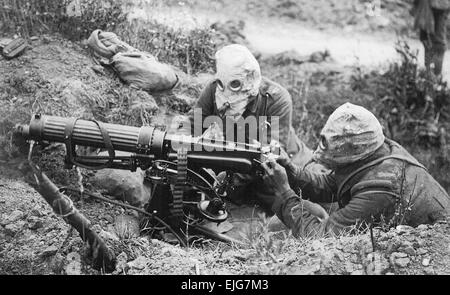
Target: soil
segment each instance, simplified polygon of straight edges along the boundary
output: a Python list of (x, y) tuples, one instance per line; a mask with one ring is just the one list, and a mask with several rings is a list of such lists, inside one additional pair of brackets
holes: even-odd
[[(368, 233), (355, 236), (347, 236), (309, 240), (297, 240), (284, 233), (264, 233), (247, 241), (243, 246), (232, 246), (208, 240), (183, 248), (144, 236), (130, 238), (119, 235), (115, 224), (117, 217), (127, 214), (124, 210), (105, 203), (78, 200), (74, 203), (92, 222), (95, 229), (115, 253), (118, 261), (114, 274), (326, 274), (450, 274), (450, 252), (449, 223), (441, 223), (433, 225), (423, 225), (416, 228), (401, 226), (386, 233), (375, 229), (375, 250)], [(0, 186), (0, 225), (0, 274), (101, 274), (89, 267), (86, 247), (79, 236), (59, 217), (55, 215), (39, 194), (21, 179), (2, 176)], [(264, 219), (254, 224), (255, 230), (264, 224)]]
[[(89, 266), (88, 250), (77, 233), (70, 228), (29, 184), (21, 172), (23, 159), (9, 141), (14, 124), (27, 122), (31, 114), (37, 112), (66, 116), (76, 116), (138, 126), (144, 123), (163, 123), (166, 115), (184, 113), (190, 108), (198, 95), (205, 80), (212, 78), (209, 73), (183, 78), (185, 85), (171, 92), (151, 95), (124, 85), (110, 70), (99, 65), (82, 43), (71, 42), (54, 35), (43, 35), (30, 43), (30, 49), (21, 56), (8, 61), (0, 57), (0, 140), (0, 274), (101, 274)], [(367, 232), (360, 235), (297, 240), (284, 231), (268, 232), (268, 220), (261, 217), (251, 224), (252, 232), (243, 232), (244, 245), (229, 245), (206, 239), (184, 248), (137, 234), (133, 228), (121, 229), (121, 220), (135, 220), (136, 215), (128, 210), (84, 197), (71, 196), (77, 208), (91, 220), (93, 226), (115, 253), (118, 262), (114, 274), (450, 274), (450, 222), (414, 227), (401, 226), (386, 232), (374, 228), (374, 241)], [(196, 17), (198, 26), (205, 18), (204, 9), (209, 9), (207, 16), (214, 18), (206, 22), (231, 19), (231, 14), (243, 10), (241, 5), (253, 7), (246, 19), (244, 32), (247, 40), (254, 49), (262, 53), (260, 66), (276, 81), (289, 79), (294, 72), (290, 91), (296, 91), (299, 78), (314, 76), (318, 82), (310, 86), (315, 89), (324, 88), (330, 83), (346, 83), (355, 54), (364, 66), (371, 67), (390, 59), (394, 41), (393, 28), (409, 32), (404, 22), (398, 22), (398, 15), (404, 15), (405, 6), (398, 4), (402, 9), (386, 16), (389, 25), (375, 22), (366, 16), (351, 20), (344, 17), (344, 12), (362, 7), (361, 1), (349, 1), (357, 6), (340, 5), (343, 1), (326, 1), (338, 14), (330, 13), (329, 9), (317, 14), (317, 6), (309, 1), (271, 1), (263, 5), (258, 1), (233, 1), (235, 5), (223, 6), (223, 1), (213, 1), (211, 5), (205, 8), (203, 2), (189, 1), (177, 10), (161, 5), (155, 13), (163, 20), (168, 11)], [(60, 147), (56, 146), (39, 154), (42, 168), (57, 185), (79, 185), (78, 173), (74, 170), (63, 170), (63, 157)], [(310, 63), (279, 65), (280, 57), (274, 55), (291, 49), (302, 58), (316, 51), (329, 50), (332, 60)], [(82, 183), (89, 189), (89, 172), (82, 170)], [(298, 125), (305, 117), (305, 113), (299, 112), (294, 120)], [(306, 9), (303, 14), (294, 8), (301, 3)], [(343, 34), (334, 38), (336, 26)], [(256, 21), (256, 16), (262, 15), (265, 21)], [(298, 23), (307, 24), (298, 30)], [(195, 15), (192, 11), (192, 7), (197, 7)], [(416, 40), (412, 46), (420, 47)], [(287, 58), (300, 58), (295, 54)], [(397, 1), (388, 1), (390, 6)], [(344, 49), (343, 44), (352, 44)], [(303, 134), (308, 138), (314, 134)]]

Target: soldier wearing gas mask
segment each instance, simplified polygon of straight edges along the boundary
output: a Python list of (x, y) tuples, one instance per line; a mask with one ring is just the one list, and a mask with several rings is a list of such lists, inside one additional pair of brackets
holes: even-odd
[[(344, 232), (353, 232), (357, 229), (363, 229), (371, 224), (375, 225), (394, 226), (401, 224), (416, 226), (420, 224), (430, 224), (450, 217), (450, 197), (442, 186), (430, 175), (425, 167), (421, 164), (399, 144), (385, 137), (381, 125), (376, 117), (365, 108), (346, 102), (331, 114), (321, 132), (321, 140), (313, 156), (314, 161), (320, 162), (330, 169), (330, 174), (316, 174), (298, 167), (290, 161), (286, 154), (282, 152), (278, 160), (270, 159), (262, 165), (266, 171), (265, 180), (272, 185), (275, 192), (272, 196), (272, 209), (283, 223), (297, 236), (303, 237), (312, 235), (337, 234)], [(329, 213), (316, 202), (330, 203), (338, 201), (339, 209)], [(301, 187), (300, 196), (290, 187)], [(303, 199), (309, 196), (309, 200)]]
[[(302, 168), (312, 159), (312, 151), (296, 135), (292, 125), (292, 102), (291, 97), (287, 90), (280, 85), (262, 76), (259, 64), (251, 52), (243, 45), (234, 44), (223, 47), (215, 54), (216, 64), (216, 77), (206, 85), (194, 109), (202, 111), (202, 123), (191, 119), (191, 127), (202, 128), (204, 135), (210, 138), (224, 138), (228, 141), (241, 141), (244, 137), (247, 144), (257, 142), (267, 144), (266, 140), (275, 140), (286, 150), (292, 161)], [(234, 190), (229, 192), (229, 197), (237, 203), (245, 203), (250, 199), (258, 199), (260, 204), (264, 206), (265, 195), (268, 200), (273, 192), (261, 179), (251, 177), (247, 175), (234, 175)], [(243, 120), (248, 120), (252, 115), (258, 123), (257, 129), (266, 131), (269, 135), (268, 139), (260, 140), (258, 132), (254, 132), (255, 126), (251, 127), (238, 123)], [(217, 128), (209, 129), (204, 123), (207, 119)], [(211, 118), (215, 118), (219, 122), (211, 122)]]

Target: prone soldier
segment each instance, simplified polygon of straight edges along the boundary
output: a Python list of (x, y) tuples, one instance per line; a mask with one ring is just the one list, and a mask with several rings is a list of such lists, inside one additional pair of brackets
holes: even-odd
[[(353, 229), (358, 225), (379, 224), (384, 221), (389, 225), (406, 224), (412, 226), (427, 223), (433, 223), (450, 215), (450, 198), (448, 194), (420, 163), (401, 146), (383, 135), (381, 124), (373, 114), (362, 107), (347, 103), (338, 108), (331, 114), (321, 132), (321, 140), (314, 154), (314, 161), (320, 162), (330, 169), (330, 174), (318, 174), (296, 166), (283, 151), (277, 161), (272, 159), (262, 164), (266, 172), (265, 180), (276, 190), (271, 201), (272, 209), (283, 223), (297, 236), (305, 236), (324, 233), (336, 234)], [(330, 214), (316, 202), (335, 202), (339, 203), (339, 209)], [(292, 187), (299, 187), (307, 201), (295, 193)]]

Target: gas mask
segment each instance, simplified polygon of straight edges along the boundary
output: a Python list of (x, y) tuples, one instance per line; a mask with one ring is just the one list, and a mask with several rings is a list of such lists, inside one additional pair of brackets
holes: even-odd
[(364, 108), (350, 103), (345, 103), (335, 110), (330, 116), (321, 132), (320, 141), (318, 146), (313, 156), (316, 161), (320, 162), (330, 169), (334, 170), (366, 158), (373, 154), (377, 149), (381, 147), (385, 139), (381, 125), (378, 120), (371, 112)]
[(221, 118), (229, 117), (236, 121), (241, 117), (250, 101), (258, 95), (261, 82), (261, 75), (259, 65), (252, 53), (244, 46), (236, 44), (232, 44), (224, 47), (215, 54), (217, 71), (216, 76), (216, 90), (215, 94), (216, 100), (216, 105)]

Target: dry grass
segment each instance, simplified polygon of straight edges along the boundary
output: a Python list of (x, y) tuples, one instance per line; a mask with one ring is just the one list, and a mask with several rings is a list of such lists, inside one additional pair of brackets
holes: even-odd
[(10, 34), (14, 33), (26, 37), (47, 33), (58, 33), (72, 41), (80, 41), (87, 38), (93, 30), (98, 29), (115, 32), (126, 42), (139, 49), (150, 52), (162, 61), (177, 66), (189, 74), (208, 70), (212, 64), (212, 56), (215, 50), (213, 40), (213, 32), (210, 28), (192, 30), (187, 32), (180, 29), (174, 29), (168, 26), (149, 19), (145, 20), (127, 20), (128, 8), (137, 4), (129, 0), (105, 0), (99, 1), (85, 0), (73, 1), (69, 0), (55, 1), (38, 0), (34, 1), (18, 0), (0, 0), (0, 31)]
[(216, 48), (213, 42), (213, 31), (209, 29), (195, 29), (186, 32), (180, 29), (175, 29), (153, 20), (144, 21), (135, 19), (120, 24), (115, 31), (124, 41), (141, 50), (150, 52), (154, 55), (161, 61), (169, 63), (181, 69), (189, 75), (201, 72), (210, 71), (213, 64), (213, 56)]
[[(13, 32), (21, 35), (27, 37), (46, 32), (58, 32), (72, 40), (77, 40), (87, 37), (94, 29), (99, 28), (106, 30), (113, 29), (116, 24), (124, 19), (122, 12), (122, 5), (125, 1), (114, 1), (110, 0), (94, 1), (87, 0), (73, 1), (68, 0), (54, 1), (37, 0), (33, 1), (17, 0), (0, 0), (1, 14), (2, 18), (0, 24), (0, 28), (5, 32)], [(78, 2), (79, 5), (69, 5)]]
[[(278, 66), (262, 64), (263, 72), (268, 76), (287, 88), (292, 96), (294, 110), (293, 125), (297, 132), (310, 148), (317, 147), (320, 130), (330, 114), (339, 106), (346, 102), (350, 102), (367, 108), (377, 116), (384, 128), (385, 134), (390, 138), (398, 142), (409, 151), (421, 162), (426, 164), (431, 174), (448, 190), (450, 189), (449, 172), (450, 163), (447, 144), (449, 139), (445, 130), (450, 130), (450, 89), (445, 82), (432, 80), (426, 76), (424, 69), (419, 67), (417, 53), (411, 50), (406, 42), (398, 42), (397, 50), (402, 59), (397, 62), (392, 63), (386, 72), (370, 71), (354, 67), (350, 77), (332, 71), (325, 71), (320, 67), (315, 71), (305, 74), (295, 65)], [(426, 86), (431, 88), (432, 103), (427, 106), (425, 95)]]

